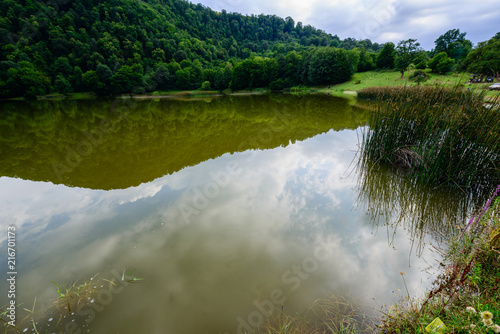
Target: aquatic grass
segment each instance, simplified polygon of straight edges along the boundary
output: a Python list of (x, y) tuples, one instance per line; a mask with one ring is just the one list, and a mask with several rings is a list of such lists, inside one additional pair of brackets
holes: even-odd
[(393, 244), (394, 236), (402, 229), (408, 232), (412, 251), (418, 256), (426, 249), (425, 236), (431, 234), (437, 245), (447, 243), (457, 229), (464, 229), (473, 213), (483, 206), (489, 195), (481, 189), (471, 188), (464, 192), (448, 187), (442, 187), (438, 188), (420, 184), (407, 177), (406, 172), (394, 169), (389, 166), (378, 163), (369, 158), (365, 153), (357, 160), (356, 171), (359, 175), (356, 188), (359, 194), (356, 204), (366, 211), (372, 223), (373, 233), (386, 233), (389, 244)]
[[(39, 333), (39, 327), (52, 333), (65, 333), (65, 326), (64, 322), (71, 321), (75, 321), (77, 310), (90, 309), (90, 305), (99, 300), (99, 293), (104, 290), (111, 291), (112, 287), (116, 288), (120, 280), (123, 281), (119, 284), (130, 283), (141, 283), (143, 279), (132, 275), (135, 271), (135, 267), (131, 270), (124, 269), (121, 276), (97, 273), (93, 277), (79, 282), (78, 280), (71, 284), (66, 283), (60, 284), (50, 281), (56, 288), (58, 298), (52, 301), (50, 305), (44, 307), (40, 310), (35, 309), (37, 299), (35, 295), (33, 306), (30, 309), (22, 308), (27, 314), (14, 328), (16, 332), (26, 331), (32, 328), (31, 332)], [(12, 327), (4, 319), (0, 317), (5, 326), (6, 334)], [(6, 311), (0, 310), (0, 316), (5, 316)], [(86, 319), (82, 317), (83, 322), (82, 326), (86, 327)]]
[(268, 321), (263, 327), (259, 329), (259, 333), (264, 334), (309, 334), (332, 333), (372, 333), (375, 327), (376, 317), (369, 315), (357, 304), (348, 296), (332, 295), (329, 297), (316, 300), (310, 308), (303, 314), (296, 313), (291, 315), (283, 312), (272, 317)]
[(492, 184), (497, 184), (500, 180), (500, 101), (498, 97), (484, 104), (484, 95), (463, 91), (460, 87), (448, 88), (440, 86), (416, 86), (412, 87), (381, 87), (363, 90), (358, 93), (359, 98), (368, 98), (380, 101), (370, 115), (369, 126), (363, 137), (363, 153), (374, 160), (393, 165), (408, 172), (409, 176), (418, 183), (436, 186), (456, 186), (463, 188), (475, 186), (490, 189)]
[(451, 333), (493, 333), (499, 328), (500, 318), (500, 293), (499, 289), (500, 277), (500, 185), (482, 210), (474, 216), (466, 229), (462, 230), (457, 230), (444, 254), (444, 258), (441, 262), (442, 272), (435, 280), (432, 288), (425, 297), (410, 302), (405, 298), (390, 310), (384, 313), (380, 326), (385, 332), (424, 332), (424, 328), (435, 319), (439, 317)]

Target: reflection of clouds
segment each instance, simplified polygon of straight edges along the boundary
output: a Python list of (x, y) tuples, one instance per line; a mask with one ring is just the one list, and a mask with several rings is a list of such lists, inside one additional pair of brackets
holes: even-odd
[[(3, 225), (16, 224), (18, 228), (29, 227), (29, 234), (35, 234), (39, 233), (49, 225), (51, 218), (68, 213), (73, 213), (87, 208), (93, 201), (93, 192), (85, 189), (70, 188), (45, 182), (36, 182), (4, 177), (0, 177), (0, 201), (2, 204), (2, 209), (0, 213), (0, 220)], [(5, 241), (5, 236), (0, 234), (0, 242)]]
[[(153, 197), (162, 189), (163, 185), (157, 185), (153, 183), (150, 183), (143, 187), (142, 188), (143, 192), (139, 194), (129, 200), (129, 202), (135, 202), (140, 199), (151, 197)], [(123, 204), (127, 202), (123, 201), (119, 204)]]
[[(8, 199), (7, 190), (20, 186), (5, 217), (23, 207), (16, 219), (21, 226), (29, 221), (43, 221), (36, 237), (23, 236), (33, 243), (24, 245), (25, 267), (21, 278), (23, 286), (34, 287), (32, 291), (25, 289), (23, 294), (47, 297), (54, 294), (54, 290), (45, 290), (44, 281), (69, 281), (91, 275), (106, 268), (137, 267), (137, 275), (146, 278), (147, 284), (136, 285), (125, 293), (134, 303), (118, 303), (108, 310), (106, 318), (98, 316), (91, 326), (105, 329), (114, 317), (129, 332), (154, 332), (157, 327), (185, 333), (235, 331), (233, 321), (239, 316), (245, 316), (254, 309), (253, 301), (257, 298), (265, 299), (273, 289), (281, 289), (287, 293), (287, 309), (292, 310), (295, 305), (311, 302), (325, 290), (348, 290), (371, 297), (382, 303), (390, 300), (389, 292), (394, 286), (403, 288), (399, 272), (404, 270), (410, 290), (418, 286), (422, 260), (412, 257), (412, 267), (408, 268), (409, 244), (405, 232), (400, 234), (394, 244), (397, 251), (388, 245), (385, 235), (373, 235), (364, 212), (353, 211), (355, 176), (344, 177), (356, 149), (357, 138), (354, 131), (332, 132), (283, 148), (226, 155), (133, 188), (102, 192), (3, 178), (1, 199)], [(230, 162), (237, 162), (241, 170), (189, 223), (184, 221), (178, 207), (180, 203), (191, 203), (194, 189), (203, 189), (204, 185), (213, 181), (211, 174), (226, 170)], [(311, 256), (319, 240), (332, 239), (333, 254), (293, 292), (281, 276), (293, 265), (301, 265), (304, 259)], [(66, 216), (65, 220), (53, 225), (56, 216)], [(141, 310), (151, 309), (152, 304), (155, 310), (146, 313)], [(51, 229), (42, 230), (52, 222)]]

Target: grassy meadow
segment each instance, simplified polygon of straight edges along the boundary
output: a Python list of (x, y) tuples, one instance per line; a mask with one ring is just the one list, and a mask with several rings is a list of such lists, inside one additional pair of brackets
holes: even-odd
[[(330, 90), (326, 87), (322, 87), (321, 91), (329, 93), (340, 94), (348, 92), (356, 92), (366, 88), (396, 86), (396, 87), (418, 85), (408, 78), (413, 72), (413, 70), (405, 72), (404, 78), (401, 78), (401, 73), (393, 70), (383, 70), (381, 71), (375, 71), (359, 72), (355, 74), (351, 80), (340, 84), (330, 86)], [(490, 97), (497, 95), (498, 93), (494, 91), (492, 92), (487, 91), (488, 86), (492, 83), (478, 83), (469, 85), (468, 81), (470, 77), (470, 73), (459, 73), (451, 72), (444, 75), (430, 72), (430, 70), (424, 70), (430, 77), (427, 81), (421, 84), (425, 86), (434, 85), (438, 85), (452, 87), (457, 85), (466, 91), (468, 86), (472, 92), (480, 92), (486, 90), (485, 96)]]

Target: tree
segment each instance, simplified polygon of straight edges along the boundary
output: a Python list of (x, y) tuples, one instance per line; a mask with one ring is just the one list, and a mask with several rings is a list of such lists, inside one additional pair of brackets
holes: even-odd
[(74, 90), (73, 89), (68, 81), (64, 76), (60, 74), (60, 75), (57, 76), (55, 80), (54, 87), (55, 91), (62, 94), (67, 95), (67, 94), (72, 92)]
[(453, 71), (452, 70), (455, 64), (455, 60), (451, 58), (447, 57), (440, 62), (437, 67), (438, 72), (444, 74), (447, 72)]
[(404, 78), (404, 73), (407, 69), (409, 65), (413, 62), (416, 54), (421, 51), (420, 44), (416, 39), (410, 39), (406, 40), (401, 40), (396, 48), (396, 67), (401, 73), (401, 78)]
[(278, 63), (276, 59), (272, 59), (260, 57), (247, 59), (235, 66), (233, 72), (233, 76), (231, 84), (231, 89), (238, 90), (247, 88), (268, 87), (271, 82), (277, 79), (278, 69)]
[(488, 41), (484, 42), (480, 42), (476, 48), (469, 53), (465, 61), (465, 65), (470, 72), (482, 74), (494, 75), (500, 78), (500, 39), (493, 38)]
[(12, 67), (7, 70), (7, 79), (3, 86), (9, 91), (5, 94), (9, 97), (22, 96), (29, 98), (36, 98), (36, 96), (47, 94), (50, 90), (50, 79), (39, 70), (31, 63), (26, 61), (20, 61), (17, 65), (17, 67)]
[(443, 74), (450, 71), (455, 63), (455, 59), (449, 58), (445, 52), (441, 52), (432, 58), (427, 64), (429, 68), (431, 68), (432, 72), (436, 72), (443, 73)]
[[(43, 77), (48, 79), (48, 83), (27, 87), (19, 77), (15, 80), (8, 76), (8, 69), (13, 68), (12, 73), (20, 73), (18, 67), (0, 67), (1, 96), (21, 96), (29, 90), (31, 95), (51, 91), (50, 83), (58, 82), (59, 89), (65, 85), (60, 75), (77, 91), (92, 90), (99, 94), (129, 91), (128, 79), (136, 82), (132, 86), (152, 88), (157, 86), (157, 65), (177, 61), (167, 65), (169, 77), (167, 86), (171, 89), (175, 88), (177, 65), (182, 62), (182, 69), (187, 70), (178, 74), (183, 77), (178, 81), (192, 88), (199, 88), (203, 81), (209, 81), (213, 89), (226, 89), (231, 81), (233, 67), (247, 59), (261, 58), (250, 72), (244, 86), (267, 86), (274, 82), (274, 87), (309, 83), (309, 60), (303, 59), (312, 55), (318, 46), (342, 47), (346, 49), (360, 50), (359, 71), (371, 69), (373, 61), (372, 53), (381, 51), (381, 46), (368, 40), (344, 39), (326, 33), (309, 25), (304, 26), (289, 17), (283, 19), (274, 15), (247, 16), (235, 13), (217, 13), (201, 5), (194, 5), (187, 1), (161, 1), (161, 7), (154, 1), (141, 2), (140, 7), (133, 1), (106, 2), (90, 0), (64, 1), (64, 4), (29, 0), (0, 0), (0, 49), (0, 62), (10, 61), (16, 64), (24, 60), (34, 65), (33, 75), (44, 81)], [(119, 71), (123, 65), (130, 67), (138, 66), (135, 74), (129, 73), (126, 67)], [(205, 70), (210, 70), (211, 79), (201, 78)], [(384, 67), (394, 67), (394, 55), (391, 59)], [(142, 78), (147, 80), (147, 85), (143, 86)], [(303, 47), (313, 46), (310, 52)]]
[(376, 67), (379, 69), (390, 69), (394, 68), (395, 60), (395, 45), (391, 42), (389, 42), (384, 44), (384, 46), (381, 51), (378, 55), (376, 59)]
[(419, 52), (415, 58), (414, 60), (415, 68), (421, 70), (425, 69), (427, 68), (428, 58), (426, 54), (426, 52)]
[(96, 70), (96, 73), (99, 78), (99, 80), (102, 84), (100, 90), (99, 89), (100, 95), (107, 95), (111, 93), (112, 91), (111, 82), (112, 76), (112, 72), (107, 65), (102, 64), (98, 63)]
[(68, 77), (73, 74), (73, 69), (71, 66), (67, 57), (58, 57), (50, 67), (50, 73), (52, 77), (55, 77), (59, 75), (63, 75), (64, 77)]
[(143, 80), (142, 67), (139, 65), (127, 66), (129, 65), (124, 65), (112, 76), (111, 81), (114, 93), (136, 93), (144, 90), (145, 86)]
[(169, 69), (167, 64), (163, 63), (159, 63), (155, 69), (149, 77), (145, 78), (146, 82), (147, 89), (151, 91), (156, 90), (164, 91), (169, 90), (173, 88), (175, 83), (175, 77), (171, 73)]
[(104, 89), (104, 84), (100, 81), (98, 76), (96, 72), (91, 70), (92, 71), (88, 71), (82, 75), (82, 81), (84, 85), (89, 91), (96, 92), (97, 94)]
[(359, 56), (359, 61), (357, 67), (357, 72), (362, 72), (372, 70), (374, 66), (373, 60), (367, 52), (365, 48), (364, 47), (360, 49)]
[(201, 90), (210, 90), (211, 88), (210, 82), (208, 81), (204, 81), (201, 86)]
[(470, 51), (472, 47), (472, 42), (466, 39), (465, 40), (466, 32), (461, 33), (459, 29), (452, 29), (447, 32), (436, 39), (435, 42), (436, 48), (435, 46), (434, 54), (445, 52), (449, 57), (458, 61), (465, 58)]
[(356, 71), (359, 57), (356, 51), (350, 51), (328, 47), (321, 47), (316, 50), (311, 59), (309, 66), (309, 70), (308, 74), (309, 80), (312, 84), (334, 84), (344, 82), (350, 80)]

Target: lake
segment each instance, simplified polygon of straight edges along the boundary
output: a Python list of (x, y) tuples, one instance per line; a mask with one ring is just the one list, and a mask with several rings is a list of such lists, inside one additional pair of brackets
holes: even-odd
[[(0, 237), (2, 275), (7, 275), (7, 227), (15, 226), (15, 286), (16, 322), (22, 332), (34, 333), (31, 317), (40, 333), (249, 333), (270, 319), (270, 314), (306, 312), (317, 298), (341, 295), (370, 314), (381, 316), (377, 309), (407, 295), (418, 296), (428, 287), (440, 258), (434, 247), (441, 247), (456, 224), (463, 224), (472, 206), (469, 196), (453, 190), (424, 188), (408, 181), (403, 174), (361, 159), (359, 150), (371, 106), (327, 95), (292, 95), (283, 94), (172, 99), (134, 99), (126, 98), (68, 101), (0, 102), (0, 189), (2, 233)], [(11, 285), (4, 279), (0, 284), (3, 307)], [(58, 298), (58, 285), (63, 298)]]

